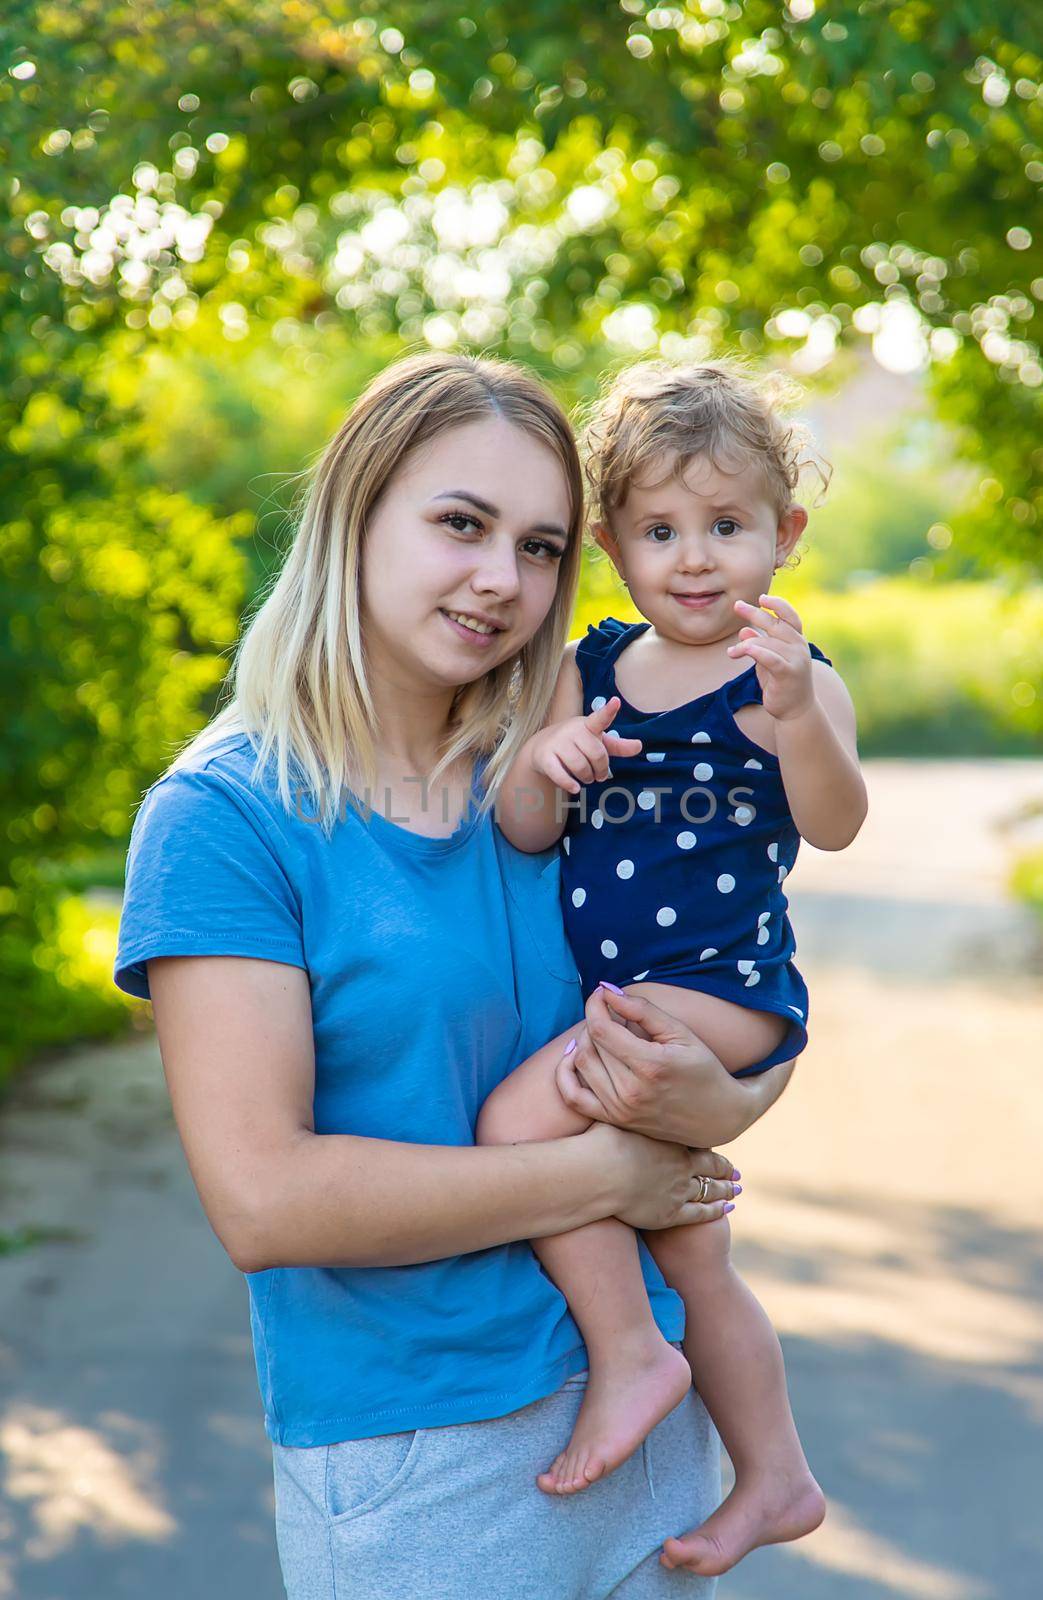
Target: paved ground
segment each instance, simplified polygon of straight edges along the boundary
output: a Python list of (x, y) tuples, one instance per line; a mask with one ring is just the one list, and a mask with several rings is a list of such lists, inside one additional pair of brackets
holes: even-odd
[[(842, 856), (804, 849), (791, 885), (799, 958), (812, 992), (812, 1044), (786, 1097), (734, 1150), (746, 1187), (734, 1219), (741, 1263), (782, 1332), (799, 1423), (832, 1507), (823, 1529), (797, 1546), (756, 1553), (720, 1586), (725, 1600), (1036, 1600), (1043, 1589), (1039, 1507), (1043, 1405), (1039, 1153), (1043, 1140), (1041, 950), (1031, 922), (1006, 900), (1001, 883), (1015, 835), (1001, 825), (1043, 790), (1043, 763), (866, 763), (874, 810), (862, 837)], [(251, 1357), (245, 1286), (210, 1232), (185, 1169), (150, 1036), (113, 1048), (75, 1053), (33, 1073), (0, 1115), (0, 1233), (31, 1226), (43, 1234), (33, 1246), (0, 1257), (0, 1597), (22, 1600), (226, 1595), (228, 1600), (280, 1600), (269, 1463)]]

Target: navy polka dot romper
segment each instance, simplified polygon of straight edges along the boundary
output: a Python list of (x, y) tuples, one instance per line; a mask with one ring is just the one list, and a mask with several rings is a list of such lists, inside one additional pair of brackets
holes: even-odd
[[(644, 743), (639, 756), (611, 756), (612, 778), (559, 798), (568, 808), (561, 860), (563, 907), (567, 932), (586, 995), (604, 978), (621, 986), (645, 979), (701, 991), (786, 1018), (790, 1027), (772, 1054), (734, 1075), (748, 1077), (795, 1056), (807, 1045), (808, 992), (791, 958), (796, 948), (782, 885), (797, 856), (800, 836), (788, 808), (778, 759), (741, 732), (732, 713), (763, 698), (754, 665), (719, 688), (680, 707), (659, 713), (641, 712), (627, 703), (615, 683), (615, 662), (627, 645), (651, 625), (607, 619), (589, 630), (576, 649), (585, 715), (618, 694), (622, 703), (611, 730)], [(831, 664), (822, 651), (809, 642), (812, 656)]]

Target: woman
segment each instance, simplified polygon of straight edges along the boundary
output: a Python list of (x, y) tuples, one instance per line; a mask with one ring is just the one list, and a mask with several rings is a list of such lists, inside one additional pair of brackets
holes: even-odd
[[(639, 1229), (716, 1219), (733, 1195), (732, 1164), (703, 1146), (734, 1136), (778, 1097), (786, 1069), (737, 1084), (689, 1031), (650, 1006), (642, 1023), (659, 1049), (654, 1096), (642, 1092), (649, 1047), (614, 1021), (597, 995), (584, 1004), (559, 917), (557, 857), (516, 852), (492, 820), (498, 783), (547, 707), (579, 576), (582, 492), (574, 439), (556, 402), (517, 368), (458, 356), (430, 355), (394, 364), (363, 394), (320, 460), (284, 570), (247, 631), (236, 661), (234, 699), (147, 794), (132, 831), (116, 978), (126, 991), (151, 998), (178, 1130), (209, 1221), (249, 1286), (255, 1358), (273, 1452), (279, 1553), (289, 1600), (494, 1595), (503, 1600), (712, 1593), (712, 1583), (659, 1566), (662, 1538), (703, 1519), (719, 1497), (716, 1439), (694, 1390), (611, 1480), (569, 1503), (540, 1493), (534, 1477), (569, 1433), (582, 1396), (585, 1354), (577, 1328), (526, 1241), (614, 1214)], [(576, 1138), (475, 1148), (473, 1127), (485, 1096), (527, 1054), (585, 1014), (592, 1040), (572, 1057), (607, 1118)], [(671, 1341), (682, 1337), (681, 1307), (645, 1251), (642, 1263), (658, 1323)], [(700, 1088), (725, 1076), (738, 1097), (728, 1127), (707, 1128), (699, 1115)]]

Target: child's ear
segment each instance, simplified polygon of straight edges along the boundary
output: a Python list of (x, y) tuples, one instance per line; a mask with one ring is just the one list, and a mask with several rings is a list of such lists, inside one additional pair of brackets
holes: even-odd
[(595, 542), (608, 556), (620, 577), (622, 578), (621, 558), (619, 544), (608, 525), (602, 521), (592, 525), (591, 532)]
[(796, 503), (791, 503), (780, 516), (777, 526), (775, 558), (777, 566), (781, 566), (798, 544), (808, 522), (808, 513), (804, 507)]

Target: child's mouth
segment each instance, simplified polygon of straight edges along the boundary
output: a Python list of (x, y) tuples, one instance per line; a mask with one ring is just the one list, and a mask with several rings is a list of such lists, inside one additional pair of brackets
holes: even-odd
[(722, 591), (714, 591), (695, 594), (685, 594), (673, 593), (672, 597), (682, 605), (692, 609), (704, 609), (708, 607), (721, 597)]

